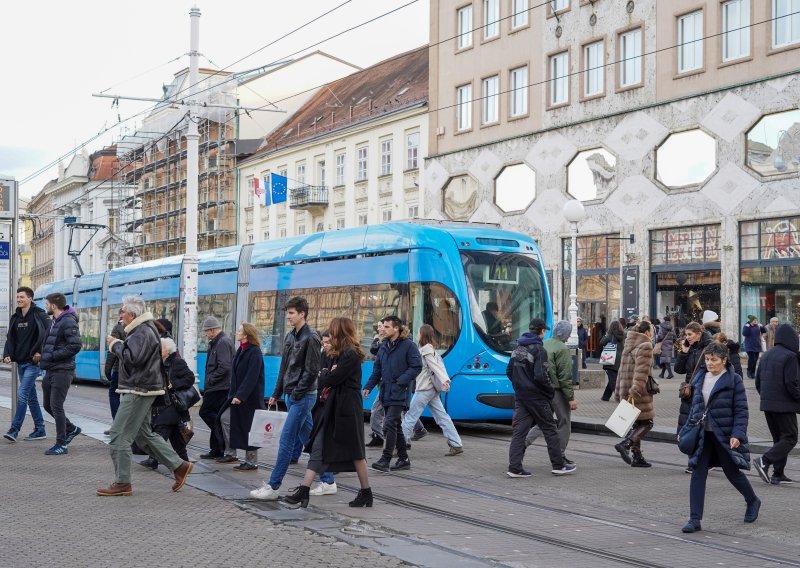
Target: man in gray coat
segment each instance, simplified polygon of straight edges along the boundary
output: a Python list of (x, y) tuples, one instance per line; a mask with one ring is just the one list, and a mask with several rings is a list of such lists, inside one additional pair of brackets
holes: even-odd
[(208, 346), (203, 394), (203, 401), (199, 411), (199, 416), (211, 430), (210, 439), (210, 452), (201, 454), (200, 459), (212, 459), (223, 458), (225, 445), (218, 415), (227, 398), (231, 379), (232, 364), (235, 353), (235, 348), (230, 338), (222, 331), (220, 323), (214, 316), (205, 318), (203, 325), (203, 330), (209, 342)]
[(155, 397), (165, 395), (166, 378), (162, 373), (161, 339), (153, 321), (153, 315), (146, 309), (144, 301), (139, 296), (128, 296), (123, 299), (121, 315), (127, 336), (124, 341), (111, 336), (107, 337), (108, 348), (119, 359), (119, 385), (118, 392), (121, 396), (120, 405), (111, 428), (110, 452), (115, 472), (114, 482), (108, 487), (96, 489), (97, 496), (130, 496), (132, 492), (130, 471), (131, 461), (131, 445), (135, 440), (137, 445), (160, 463), (166, 465), (174, 474), (175, 482), (172, 486), (172, 491), (180, 491), (192, 469), (192, 463), (182, 460), (165, 440), (151, 430), (151, 408)]

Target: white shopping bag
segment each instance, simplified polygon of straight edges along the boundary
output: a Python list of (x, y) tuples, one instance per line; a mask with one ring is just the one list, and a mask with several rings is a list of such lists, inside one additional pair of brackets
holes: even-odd
[(627, 436), (633, 426), (641, 411), (633, 405), (633, 398), (626, 400), (622, 400), (607, 421), (605, 425), (614, 433), (623, 438)]
[(251, 426), (248, 442), (250, 446), (262, 448), (278, 448), (280, 436), (287, 416), (287, 413), (270, 410), (257, 409), (255, 412)]

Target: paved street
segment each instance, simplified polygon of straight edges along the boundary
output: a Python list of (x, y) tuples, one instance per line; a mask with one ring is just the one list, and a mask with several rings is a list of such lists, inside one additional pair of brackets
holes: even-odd
[[(718, 471), (710, 475), (703, 533), (682, 536), (679, 529), (687, 517), (689, 477), (682, 472), (686, 461), (671, 443), (646, 442), (643, 449), (654, 468), (640, 471), (624, 465), (612, 447), (615, 437), (573, 433), (569, 454), (578, 464), (578, 474), (563, 479), (550, 475), (545, 451), (540, 441), (529, 450), (525, 464), (535, 474), (531, 479), (513, 480), (504, 477), (508, 444), (507, 426), (461, 428), (466, 450), (462, 456), (445, 458), (446, 443), (434, 427), (425, 439), (412, 445), (413, 470), (400, 474), (370, 474), (376, 497), (375, 508), (355, 510), (346, 507), (358, 484), (353, 474), (338, 475), (339, 494), (313, 499), (307, 511), (289, 511), (276, 504), (250, 500), (247, 493), (268, 475), (275, 453), (261, 451), (259, 472), (237, 474), (228, 466), (198, 462), (186, 488), (174, 495), (163, 467), (156, 474), (134, 464), (132, 498), (104, 499), (94, 496), (94, 487), (110, 481), (111, 465), (102, 433), (109, 421), (105, 388), (83, 384), (72, 386), (66, 411), (88, 434), (73, 441), (68, 457), (44, 457), (45, 442), (0, 443), (0, 483), (3, 489), (7, 534), (0, 547), (0, 566), (137, 566), (154, 561), (165, 565), (164, 554), (177, 548), (171, 566), (271, 565), (274, 558), (291, 565), (372, 566), (414, 565), (421, 566), (704, 566), (710, 563), (727, 566), (800, 566), (800, 547), (796, 543), (796, 507), (800, 486), (767, 487), (750, 471), (749, 476), (764, 504), (758, 523), (743, 524), (744, 504)], [(9, 380), (0, 376), (0, 424), (9, 423)], [(198, 423), (190, 454), (194, 460), (206, 445), (207, 431)], [(593, 409), (600, 390), (583, 390), (579, 410)], [(297, 485), (305, 458), (289, 472), (281, 491)], [(800, 460), (793, 456), (786, 472), (791, 477), (800, 477)], [(374, 461), (378, 452), (370, 450), (367, 458)]]

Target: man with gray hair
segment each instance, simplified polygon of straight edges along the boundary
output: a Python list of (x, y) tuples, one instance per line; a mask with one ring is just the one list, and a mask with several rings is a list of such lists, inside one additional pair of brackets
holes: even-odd
[[(207, 355), (203, 388), (203, 399), (199, 412), (199, 416), (211, 430), (210, 437), (210, 452), (199, 455), (201, 459), (220, 459), (225, 458), (225, 445), (222, 430), (222, 425), (218, 417), (219, 411), (226, 403), (231, 380), (232, 364), (236, 351), (231, 339), (222, 331), (220, 322), (213, 315), (204, 319), (202, 328), (208, 341)], [(234, 454), (231, 460), (225, 460), (231, 463), (239, 463)]]
[(765, 334), (766, 349), (768, 350), (772, 349), (775, 345), (775, 332), (779, 324), (779, 318), (773, 316), (769, 321), (769, 323), (766, 327), (766, 336)]
[[(562, 320), (554, 325), (552, 337), (542, 342), (548, 358), (548, 375), (555, 389), (555, 395), (552, 402), (555, 413), (560, 444), (565, 463), (570, 464), (574, 463), (566, 457), (565, 452), (569, 441), (571, 430), (571, 411), (577, 409), (577, 403), (574, 398), (574, 389), (572, 381), (572, 357), (566, 343), (571, 333), (572, 327), (570, 321)], [(526, 445), (532, 444), (542, 433), (539, 425), (532, 427), (526, 438)]]
[(192, 469), (192, 464), (181, 459), (163, 438), (151, 429), (151, 410), (155, 397), (164, 396), (166, 383), (162, 370), (161, 340), (152, 315), (146, 308), (143, 300), (137, 296), (128, 296), (123, 299), (121, 314), (127, 336), (124, 341), (111, 336), (107, 337), (108, 348), (119, 359), (119, 387), (117, 392), (121, 395), (120, 405), (110, 431), (110, 452), (115, 472), (114, 482), (108, 487), (96, 489), (97, 496), (128, 496), (132, 495), (131, 476), (131, 443), (136, 441), (137, 445), (173, 472), (175, 480), (171, 490), (180, 491)]

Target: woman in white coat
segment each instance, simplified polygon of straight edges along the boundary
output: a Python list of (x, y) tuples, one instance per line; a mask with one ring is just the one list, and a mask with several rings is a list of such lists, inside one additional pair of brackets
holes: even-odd
[(436, 352), (434, 342), (434, 329), (429, 325), (425, 324), (420, 327), (418, 344), (424, 367), (416, 379), (416, 389), (402, 423), (402, 428), (406, 439), (410, 439), (415, 424), (425, 409), (429, 408), (436, 423), (442, 430), (443, 434), (448, 441), (449, 449), (447, 456), (455, 456), (463, 453), (463, 444), (450, 417), (447, 413), (440, 399), (440, 392), (448, 392), (451, 384), (441, 356)]

